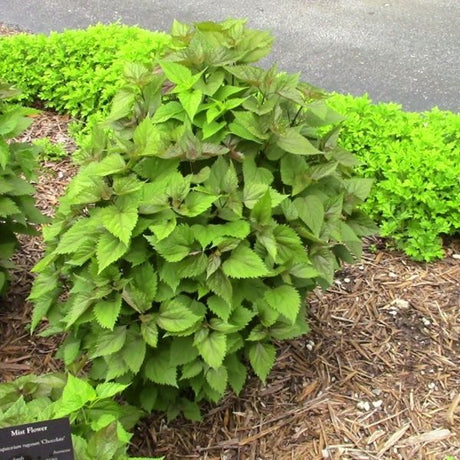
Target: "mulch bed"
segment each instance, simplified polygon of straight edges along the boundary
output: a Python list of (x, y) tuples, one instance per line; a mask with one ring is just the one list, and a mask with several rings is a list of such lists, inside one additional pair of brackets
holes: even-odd
[[(446, 243), (446, 258), (431, 264), (413, 262), (399, 252), (385, 250), (385, 241), (375, 238), (366, 241), (365, 254), (360, 264), (344, 267), (328, 291), (315, 290), (308, 298), (311, 333), (306, 337), (278, 344), (278, 358), (265, 386), (251, 376), (239, 397), (228, 393), (219, 405), (203, 405), (203, 421), (192, 423), (180, 418), (168, 424), (164, 416), (156, 414), (146, 419), (137, 427), (131, 451), (133, 455), (163, 455), (168, 459), (250, 459), (257, 460), (312, 459), (411, 459), (444, 460), (446, 456), (460, 457), (460, 241), (454, 239)], [(62, 369), (61, 363), (52, 358), (61, 339), (31, 336), (27, 330), (32, 306), (26, 301), (32, 279), (30, 269), (43, 253), (40, 237), (21, 237), (22, 247), (14, 259), (18, 266), (10, 291), (0, 307), (0, 381), (8, 381), (27, 373), (43, 373)], [(43, 163), (36, 186), (38, 205), (46, 214), (51, 215), (60, 195), (77, 168), (69, 161)], [(68, 118), (45, 112), (36, 119), (34, 124), (24, 136), (25, 141), (48, 135), (53, 141), (63, 142), (70, 154), (75, 147), (67, 134)]]

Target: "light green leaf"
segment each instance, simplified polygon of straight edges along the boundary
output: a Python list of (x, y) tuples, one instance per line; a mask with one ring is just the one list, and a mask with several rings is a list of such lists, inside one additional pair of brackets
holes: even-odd
[(137, 126), (134, 132), (133, 137), (135, 148), (135, 153), (139, 156), (154, 156), (163, 152), (169, 144), (169, 141), (166, 137), (164, 132), (160, 128), (153, 124), (152, 120), (149, 118), (144, 118)]
[(224, 365), (226, 366), (228, 373), (228, 381), (234, 392), (238, 395), (243, 388), (247, 377), (247, 370), (245, 365), (241, 363), (236, 354), (234, 353), (225, 357)]
[(118, 153), (114, 153), (107, 156), (101, 160), (96, 163), (91, 163), (88, 169), (93, 175), (100, 176), (107, 176), (122, 172), (126, 169), (126, 163), (122, 156)]
[(96, 252), (96, 257), (98, 264), (99, 269), (97, 273), (100, 273), (107, 267), (119, 259), (125, 254), (128, 249), (128, 246), (122, 242), (116, 237), (109, 233), (105, 232), (100, 237), (97, 243)]
[(74, 412), (76, 412), (90, 402), (94, 401), (97, 397), (96, 390), (86, 381), (73, 376), (74, 375), (68, 373), (67, 382), (63, 390), (62, 396), (58, 404), (55, 405), (56, 409), (53, 417), (60, 418), (66, 416)]
[(156, 323), (156, 315), (147, 315), (145, 316), (141, 316), (141, 334), (146, 343), (153, 348), (156, 348), (158, 343), (158, 329)]
[(217, 269), (214, 273), (207, 278), (207, 284), (211, 290), (213, 292), (220, 297), (230, 304), (232, 303), (233, 290), (232, 285), (230, 281), (227, 276), (223, 273), (221, 269)]
[(294, 261), (306, 263), (308, 259), (305, 247), (297, 233), (290, 227), (286, 225), (279, 225), (272, 231), (277, 245), (277, 253), (276, 262), (281, 264)]
[(351, 178), (349, 179), (345, 179), (344, 182), (345, 187), (348, 193), (353, 195), (357, 197), (363, 201), (367, 198), (370, 192), (373, 182), (374, 184), (374, 179), (362, 178)]
[(192, 78), (192, 74), (189, 68), (177, 63), (173, 62), (165, 61), (161, 61), (160, 65), (164, 72), (167, 78), (173, 83), (180, 85), (187, 85)]
[(175, 217), (174, 218), (163, 220), (161, 224), (155, 224), (148, 227), (156, 237), (156, 241), (160, 241), (169, 236), (176, 227), (177, 221)]
[(274, 364), (276, 355), (276, 350), (273, 344), (267, 343), (257, 342), (257, 343), (250, 345), (248, 354), (251, 365), (255, 373), (260, 379), (264, 384), (268, 375)]
[(181, 92), (177, 95), (180, 101), (191, 121), (193, 120), (197, 112), (201, 102), (203, 94), (200, 90), (192, 90), (194, 91)]
[(168, 385), (177, 387), (177, 367), (170, 362), (170, 355), (169, 350), (155, 350), (147, 357), (144, 369), (145, 376), (153, 382), (163, 385)]
[(105, 228), (122, 242), (127, 245), (129, 244), (132, 232), (138, 220), (138, 215), (137, 206), (131, 203), (124, 206), (111, 205), (103, 208), (100, 214), (102, 222)]
[(289, 153), (299, 155), (315, 155), (321, 153), (318, 149), (311, 144), (307, 139), (298, 132), (296, 128), (288, 128), (283, 135), (279, 135), (276, 144), (279, 147)]
[(120, 177), (116, 176), (113, 180), (113, 190), (116, 195), (121, 196), (129, 194), (137, 191), (141, 189), (143, 185), (143, 182), (139, 181), (136, 175), (132, 174), (125, 177)]
[(213, 295), (207, 299), (207, 304), (210, 310), (220, 318), (221, 318), (225, 321), (228, 321), (232, 310), (232, 306), (226, 301), (220, 297)]
[(123, 391), (130, 386), (122, 384), (113, 382), (103, 382), (105, 383), (98, 384), (95, 389), (97, 394), (97, 398), (100, 399), (112, 398), (114, 396), (123, 392)]
[(113, 354), (118, 352), (122, 349), (124, 345), (126, 340), (127, 330), (126, 326), (118, 326), (112, 331), (103, 331), (98, 335), (96, 344), (93, 351), (90, 355), (91, 359), (101, 356), (105, 356)]
[(266, 225), (270, 222), (272, 218), (270, 193), (268, 189), (263, 196), (257, 201), (251, 211), (250, 216), (253, 219), (260, 225)]
[(230, 256), (222, 265), (223, 273), (232, 278), (255, 278), (267, 275), (269, 273), (268, 269), (258, 255), (252, 250), (245, 246), (241, 245), (231, 252)]
[(199, 215), (210, 208), (212, 205), (219, 197), (218, 195), (211, 195), (199, 192), (191, 191), (186, 197), (182, 205), (175, 210), (180, 214), (189, 217), (194, 217)]
[(300, 218), (310, 229), (316, 237), (318, 237), (324, 222), (324, 215), (325, 217), (324, 207), (321, 200), (317, 197), (313, 195), (309, 195), (301, 198), (299, 197), (294, 200), (294, 204), (298, 212)]
[(168, 301), (162, 303), (159, 310), (159, 314), (157, 318), (157, 324), (166, 331), (174, 333), (184, 331), (191, 327), (203, 317), (196, 314), (190, 309), (191, 299), (182, 295)]
[(58, 246), (55, 250), (55, 254), (69, 254), (77, 251), (81, 246), (83, 242), (89, 238), (94, 240), (94, 236), (90, 233), (95, 229), (96, 225), (92, 219), (84, 218), (77, 221), (60, 237)]
[(181, 225), (176, 227), (170, 235), (164, 239), (155, 243), (154, 246), (155, 248), (163, 258), (170, 262), (176, 262), (185, 258), (192, 250), (194, 241), (195, 241), (192, 229), (186, 225)]
[(195, 361), (188, 363), (185, 364), (182, 368), (182, 374), (180, 380), (186, 379), (190, 379), (198, 375), (202, 372), (204, 364), (201, 360), (195, 360)]
[(287, 285), (282, 285), (266, 291), (264, 297), (270, 306), (272, 308), (277, 311), (291, 321), (291, 325), (295, 323), (297, 316), (300, 310), (301, 300), (299, 293), (293, 286)]
[(146, 344), (142, 337), (140, 336), (139, 332), (139, 328), (136, 324), (131, 326), (127, 333), (127, 337), (122, 349), (119, 353), (120, 353), (129, 369), (135, 374), (138, 373), (144, 361), (146, 353)]
[(207, 371), (205, 376), (206, 380), (213, 390), (217, 391), (220, 395), (224, 394), (227, 387), (228, 377), (227, 369), (223, 366), (217, 368), (211, 368)]
[(202, 340), (195, 344), (200, 354), (203, 358), (206, 363), (213, 368), (218, 368), (222, 365), (224, 357), (225, 357), (227, 348), (227, 338), (226, 334), (220, 332), (212, 331)]
[(1, 217), (5, 217), (17, 214), (21, 214), (21, 211), (13, 200), (7, 197), (0, 197), (0, 215)]
[(169, 120), (169, 119), (174, 118), (183, 119), (185, 115), (183, 106), (177, 101), (174, 101), (167, 103), (160, 106), (155, 113), (152, 120), (155, 123), (162, 123)]
[(113, 330), (121, 310), (122, 298), (120, 294), (116, 294), (115, 299), (111, 301), (105, 300), (100, 300), (94, 305), (93, 310), (96, 320), (101, 327)]

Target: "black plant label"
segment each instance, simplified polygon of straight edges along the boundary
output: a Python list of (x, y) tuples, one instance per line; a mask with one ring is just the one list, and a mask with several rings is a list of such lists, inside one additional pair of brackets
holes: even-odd
[(21, 425), (0, 429), (0, 460), (75, 460), (72, 443), (69, 419), (67, 418), (58, 419)]

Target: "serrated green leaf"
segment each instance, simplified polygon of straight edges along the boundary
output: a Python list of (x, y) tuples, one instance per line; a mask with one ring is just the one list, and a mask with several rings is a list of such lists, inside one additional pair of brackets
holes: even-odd
[(188, 256), (179, 262), (173, 263), (169, 263), (174, 274), (174, 279), (186, 278), (190, 278), (198, 276), (202, 274), (206, 271), (208, 264), (208, 258), (204, 253), (200, 252), (200, 253)]
[(137, 324), (131, 326), (128, 330), (126, 340), (122, 349), (117, 353), (120, 353), (129, 369), (135, 374), (138, 373), (144, 361), (146, 353), (146, 344), (142, 337), (140, 336), (139, 332), (139, 328)]
[(163, 385), (168, 385), (177, 387), (177, 367), (171, 363), (169, 350), (155, 350), (146, 358), (146, 362), (144, 366), (144, 373), (147, 378), (153, 382)]
[(188, 217), (194, 217), (199, 215), (203, 213), (210, 208), (215, 201), (220, 197), (216, 195), (211, 195), (194, 191), (191, 191), (186, 197), (184, 201), (179, 208), (175, 209), (177, 213)]
[(228, 373), (228, 381), (234, 392), (238, 395), (243, 388), (246, 381), (247, 375), (247, 370), (245, 365), (241, 363), (236, 354), (231, 354), (225, 358), (224, 364), (227, 369)]
[(164, 150), (168, 147), (170, 141), (162, 130), (155, 125), (150, 118), (147, 117), (139, 123), (134, 131), (133, 138), (135, 149), (135, 153), (139, 156), (153, 156), (162, 154)]
[(247, 247), (241, 245), (232, 251), (229, 258), (223, 262), (222, 267), (224, 274), (232, 278), (255, 278), (267, 275), (269, 272), (263, 261), (254, 251)]
[(68, 373), (67, 382), (63, 390), (62, 396), (56, 408), (54, 415), (57, 418), (64, 417), (74, 412), (76, 412), (90, 402), (95, 400), (97, 398), (97, 394), (94, 388), (86, 381), (73, 376), (74, 375)]
[(70, 366), (77, 358), (81, 352), (81, 340), (77, 338), (70, 334), (66, 338), (62, 345), (59, 349), (59, 353), (63, 352), (62, 353), (64, 360), (65, 366)]
[(77, 221), (60, 237), (58, 245), (54, 252), (57, 254), (69, 254), (74, 252), (78, 250), (84, 241), (89, 238), (92, 240), (95, 238), (90, 234), (95, 227), (91, 219), (85, 218)]
[(195, 360), (195, 361), (188, 363), (184, 364), (182, 368), (182, 374), (180, 380), (186, 379), (190, 379), (197, 376), (198, 375), (203, 371), (203, 365), (204, 363), (200, 360)]
[(227, 369), (223, 366), (217, 368), (210, 368), (206, 373), (205, 377), (207, 382), (211, 387), (215, 391), (222, 395), (224, 394), (227, 387), (228, 377)]
[(120, 177), (116, 176), (113, 180), (113, 185), (112, 187), (115, 194), (119, 196), (130, 194), (137, 191), (141, 189), (143, 185), (143, 182), (139, 181), (136, 175), (132, 174), (125, 177)]
[(111, 398), (116, 395), (121, 393), (130, 386), (122, 384), (113, 382), (105, 382), (97, 385), (95, 389), (98, 399), (102, 399)]
[(180, 101), (190, 120), (193, 121), (196, 114), (200, 105), (203, 95), (200, 90), (195, 90), (191, 91), (182, 92), (178, 93), (178, 97)]
[(232, 303), (233, 290), (232, 285), (230, 281), (227, 276), (223, 273), (221, 269), (217, 269), (212, 275), (207, 278), (207, 284), (211, 290), (213, 292), (230, 304)]
[(301, 300), (299, 293), (293, 286), (287, 285), (282, 285), (266, 291), (264, 298), (272, 308), (280, 313), (294, 324), (300, 310)]
[(289, 273), (294, 276), (299, 278), (306, 279), (310, 279), (318, 277), (320, 274), (313, 266), (305, 264), (295, 264), (289, 269)]
[(5, 197), (0, 197), (0, 216), (5, 217), (6, 217), (17, 214), (21, 214), (21, 210), (19, 209), (17, 205), (11, 198)]
[(107, 176), (122, 172), (126, 169), (126, 163), (122, 156), (118, 153), (114, 153), (107, 156), (101, 160), (96, 163), (91, 164), (88, 168), (92, 175), (101, 176)]
[(279, 147), (289, 153), (299, 155), (315, 155), (321, 153), (313, 144), (300, 134), (296, 128), (288, 128), (283, 134), (278, 137), (276, 144)]
[(93, 308), (93, 312), (97, 322), (101, 327), (113, 330), (121, 310), (122, 300), (121, 295), (117, 294), (114, 300), (101, 300), (96, 303)]
[(70, 303), (70, 309), (64, 319), (67, 329), (80, 319), (93, 303), (92, 292), (83, 292), (76, 295), (72, 296)]
[(138, 215), (137, 206), (133, 204), (128, 204), (127, 206), (119, 207), (113, 204), (102, 209), (101, 214), (101, 220), (105, 228), (127, 246), (129, 244), (132, 232), (138, 220)]
[(309, 195), (301, 198), (299, 197), (294, 200), (294, 204), (298, 212), (300, 218), (310, 229), (316, 237), (318, 237), (324, 222), (324, 215), (325, 217), (324, 207), (321, 200), (317, 197), (313, 195)]
[(166, 331), (174, 333), (184, 331), (193, 326), (193, 325), (202, 318), (193, 312), (190, 307), (191, 305), (191, 299), (183, 295), (162, 303), (159, 310), (159, 314), (157, 318), (157, 325)]
[(272, 208), (270, 193), (268, 188), (263, 196), (257, 201), (251, 211), (250, 216), (253, 219), (260, 225), (266, 225), (271, 222), (272, 215), (271, 206)]
[(170, 219), (165, 220), (160, 224), (155, 224), (148, 227), (150, 231), (152, 231), (156, 238), (156, 241), (160, 241), (169, 236), (176, 227), (177, 221), (175, 217)]
[(147, 315), (142, 317), (141, 318), (141, 334), (146, 343), (153, 348), (156, 348), (158, 343), (158, 329), (156, 323), (156, 315)]
[(276, 350), (273, 344), (267, 343), (257, 342), (257, 343), (250, 345), (248, 353), (250, 362), (253, 369), (255, 373), (264, 384), (266, 379), (272, 368), (275, 361), (276, 354)]
[(219, 332), (213, 331), (208, 334), (204, 339), (195, 344), (200, 354), (206, 363), (213, 368), (218, 368), (222, 365), (227, 349), (227, 339), (226, 334)]
[(162, 105), (156, 110), (152, 119), (153, 123), (162, 123), (167, 121), (172, 118), (175, 118), (183, 121), (185, 115), (183, 106), (177, 101), (173, 101)]
[(206, 300), (209, 309), (220, 318), (221, 318), (225, 321), (228, 321), (232, 310), (232, 306), (226, 301), (220, 297), (213, 295)]
[(344, 182), (345, 187), (348, 193), (353, 195), (357, 197), (363, 201), (367, 198), (370, 192), (372, 185), (375, 181), (373, 179), (363, 178), (352, 178), (348, 179), (345, 179)]
[(308, 259), (305, 247), (300, 238), (294, 230), (288, 226), (284, 225), (279, 225), (273, 230), (273, 234), (276, 241), (277, 249), (277, 253), (276, 262), (281, 264), (293, 261), (307, 263)]
[(192, 74), (189, 68), (183, 65), (176, 63), (177, 62), (161, 61), (160, 65), (164, 72), (167, 78), (173, 83), (180, 85), (187, 85), (192, 78)]
[(101, 356), (105, 356), (113, 354), (119, 352), (123, 347), (125, 343), (127, 334), (127, 326), (116, 326), (113, 331), (101, 331), (98, 336), (96, 344), (93, 351), (90, 355), (91, 359)]
[(170, 262), (176, 262), (185, 258), (192, 250), (195, 239), (192, 229), (186, 225), (180, 225), (175, 228), (169, 236), (162, 240), (154, 243), (155, 248), (163, 258)]
[(96, 252), (96, 257), (98, 264), (98, 273), (100, 273), (107, 267), (122, 257), (128, 250), (128, 246), (122, 242), (116, 237), (109, 233), (105, 232), (100, 237), (97, 243)]

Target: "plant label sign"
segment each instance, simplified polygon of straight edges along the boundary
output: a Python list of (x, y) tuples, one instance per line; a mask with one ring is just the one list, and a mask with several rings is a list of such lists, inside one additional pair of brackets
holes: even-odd
[(0, 460), (75, 460), (72, 443), (69, 418), (60, 418), (62, 419), (49, 420), (41, 422), (27, 424), (0, 429)]

